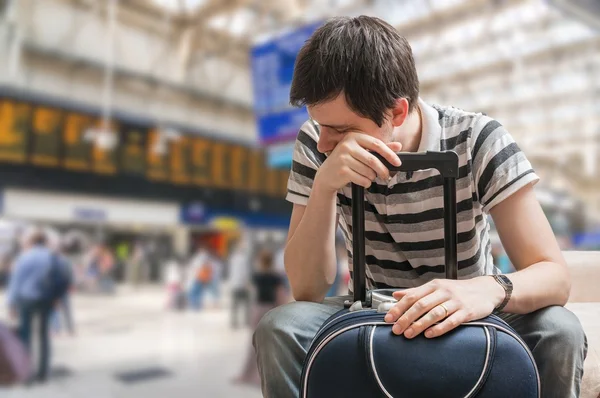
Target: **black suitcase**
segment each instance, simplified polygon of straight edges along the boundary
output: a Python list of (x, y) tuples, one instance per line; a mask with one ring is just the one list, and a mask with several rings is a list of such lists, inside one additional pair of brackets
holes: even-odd
[[(513, 329), (499, 317), (493, 315), (463, 324), (442, 336), (427, 340), (422, 334), (412, 339), (392, 334), (392, 324), (384, 322), (384, 316), (395, 301), (392, 296), (393, 289), (366, 291), (365, 270), (364, 187), (352, 185), (353, 283), (353, 302), (347, 302), (344, 308), (327, 320), (314, 338), (304, 363), (301, 380), (301, 398), (337, 397), (454, 398), (505, 398), (509, 397), (532, 398), (540, 396), (540, 383), (538, 371), (530, 350)], [(458, 156), (453, 151), (442, 152), (400, 153), (402, 165), (397, 168), (384, 161), (389, 170), (412, 171), (434, 168), (440, 172), (444, 182), (445, 271), (447, 278), (458, 279), (457, 250), (456, 197), (456, 179), (458, 175)]]

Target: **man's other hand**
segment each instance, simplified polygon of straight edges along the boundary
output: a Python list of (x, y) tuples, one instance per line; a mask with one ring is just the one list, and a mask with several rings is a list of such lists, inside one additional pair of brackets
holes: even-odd
[(391, 330), (397, 335), (403, 334), (408, 338), (413, 338), (425, 331), (425, 336), (429, 338), (440, 336), (454, 329), (462, 323), (483, 318), (491, 314), (496, 306), (500, 304), (504, 298), (504, 290), (491, 276), (484, 276), (467, 280), (451, 280), (437, 279), (418, 287), (395, 292), (393, 296), (399, 301), (389, 310), (385, 317), (385, 321), (389, 323), (396, 323)]

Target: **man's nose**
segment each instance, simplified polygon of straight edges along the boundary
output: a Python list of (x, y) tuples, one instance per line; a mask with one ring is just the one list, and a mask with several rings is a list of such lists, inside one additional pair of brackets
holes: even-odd
[(335, 147), (339, 141), (339, 139), (335, 137), (336, 136), (327, 130), (329, 129), (321, 127), (317, 148), (320, 153), (327, 153), (332, 151)]

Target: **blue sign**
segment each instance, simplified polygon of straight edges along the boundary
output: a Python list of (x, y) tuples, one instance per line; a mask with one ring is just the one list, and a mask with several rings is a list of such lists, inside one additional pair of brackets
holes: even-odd
[(265, 145), (294, 140), (301, 125), (309, 118), (305, 108), (295, 108), (289, 105), (289, 95), (296, 57), (303, 44), (321, 24), (320, 22), (305, 26), (268, 42), (254, 47), (251, 53), (251, 61), (253, 81), (254, 106), (257, 122), (260, 142)]
[(73, 214), (74, 218), (78, 220), (91, 221), (105, 221), (107, 218), (106, 210), (98, 208), (93, 208), (77, 207), (73, 209)]
[(187, 225), (208, 225), (213, 221), (220, 218), (233, 218), (248, 227), (255, 228), (276, 228), (286, 230), (289, 226), (289, 215), (278, 215), (259, 213), (245, 212), (230, 210), (215, 210), (204, 207), (204, 205), (198, 202), (193, 203), (182, 204), (180, 208), (180, 216), (181, 222)]

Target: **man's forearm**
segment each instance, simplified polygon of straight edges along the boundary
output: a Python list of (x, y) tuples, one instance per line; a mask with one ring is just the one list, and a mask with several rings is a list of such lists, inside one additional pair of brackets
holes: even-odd
[(335, 278), (336, 268), (335, 240), (336, 218), (336, 193), (322, 190), (315, 184), (302, 218), (293, 235), (289, 240), (286, 246), (284, 258), (285, 266), (291, 285), (295, 300), (312, 301), (321, 301)]
[(546, 261), (533, 264), (522, 270), (509, 275), (514, 287), (511, 299), (504, 311), (522, 314), (532, 312), (538, 309), (553, 305), (565, 305), (568, 300), (570, 292), (570, 276), (567, 269), (564, 265)]
[[(534, 264), (522, 270), (507, 275), (513, 284), (513, 291), (509, 302), (503, 310), (505, 312), (523, 314), (529, 313), (542, 308), (553, 305), (564, 305), (568, 300), (570, 289), (570, 278), (567, 270), (563, 265), (547, 261), (543, 261)], [(489, 277), (481, 277), (490, 287), (490, 293), (495, 294), (499, 305), (505, 296), (502, 287)]]

